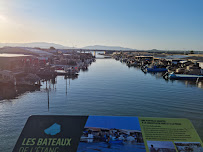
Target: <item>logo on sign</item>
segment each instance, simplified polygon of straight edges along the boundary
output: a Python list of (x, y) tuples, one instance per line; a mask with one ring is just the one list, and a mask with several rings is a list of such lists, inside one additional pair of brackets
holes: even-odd
[(43, 131), (48, 135), (55, 135), (61, 132), (61, 125), (60, 125), (56, 123), (53, 124), (53, 125)]

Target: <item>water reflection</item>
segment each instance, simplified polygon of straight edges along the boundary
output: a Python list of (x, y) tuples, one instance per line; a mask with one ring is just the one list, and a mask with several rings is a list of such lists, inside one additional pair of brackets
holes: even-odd
[[(14, 99), (23, 94), (27, 92), (30, 92), (39, 91), (43, 89), (39, 86), (12, 86), (0, 85), (0, 101), (3, 100), (5, 100)], [(168, 82), (175, 83), (173, 82), (181, 83), (185, 84), (186, 87), (197, 87), (203, 89), (203, 82), (202, 80), (198, 81), (186, 80), (165, 80), (166, 83), (170, 83)], [(42, 84), (46, 84), (46, 89), (48, 95), (49, 93), (50, 90), (52, 85), (52, 90), (56, 91), (57, 78), (55, 76), (55, 78), (44, 80), (41, 81)], [(65, 92), (67, 97), (68, 89), (68, 84), (70, 88), (70, 80), (74, 80), (78, 79), (78, 75), (69, 75), (65, 76), (64, 75), (64, 79), (66, 84), (66, 90)], [(165, 73), (143, 73), (146, 75), (150, 75), (156, 78), (157, 79), (163, 79), (163, 74)], [(129, 67), (131, 70), (131, 68), (133, 69), (140, 70), (140, 67)], [(88, 69), (82, 69), (82, 72), (88, 72)], [(48, 96), (48, 100), (49, 100), (49, 96)]]
[[(193, 88), (185, 86), (185, 81), (170, 81), (165, 81), (160, 74), (145, 74), (138, 68), (129, 68), (125, 65), (112, 59), (99, 59), (91, 65), (88, 72), (80, 72), (79, 78), (75, 77), (69, 77), (59, 76), (55, 79), (42, 82), (41, 83), (40, 91), (25, 94), (19, 98), (12, 100), (15, 106), (12, 106), (10, 102), (2, 102), (0, 105), (0, 141), (1, 139), (0, 147), (1, 151), (7, 152), (11, 151), (27, 119), (31, 115), (101, 115), (110, 115), (150, 117), (184, 118), (191, 120), (201, 138), (203, 138), (203, 129), (202, 131), (203, 121), (202, 100), (203, 96), (202, 89), (196, 88), (202, 86), (202, 82), (198, 82), (196, 86), (195, 82), (187, 82), (187, 86), (192, 83)], [(10, 95), (11, 89), (7, 89)]]
[(184, 81), (183, 84), (184, 82), (187, 87), (197, 87), (203, 89), (203, 81), (197, 81), (199, 82), (193, 81)]
[[(169, 82), (173, 83), (174, 82), (182, 83), (186, 85), (186, 87), (197, 87), (201, 89), (203, 89), (203, 80), (195, 81), (197, 80), (174, 80), (166, 79), (164, 80), (168, 83)], [(157, 79), (163, 79), (163, 74), (164, 76), (165, 72), (160, 72), (156, 73), (152, 72), (148, 73), (147, 72), (143, 72), (144, 74), (153, 76)], [(140, 67), (128, 67), (131, 68), (140, 69)]]
[[(50, 104), (50, 93), (52, 90), (55, 91), (56, 91), (57, 79), (58, 78), (54, 78), (54, 79), (47, 80), (42, 83), (46, 83), (46, 87), (45, 90), (47, 93), (47, 98), (48, 110), (49, 112)], [(68, 85), (70, 89), (70, 80), (74, 80), (78, 79), (78, 75), (67, 75), (63, 77), (65, 78), (64, 79), (66, 83), (64, 84), (66, 84), (65, 87), (66, 88), (65, 93), (67, 97), (68, 91)], [(51, 85), (52, 85), (52, 89), (51, 90)]]
[(85, 69), (81, 69), (81, 71), (86, 72), (88, 72), (88, 68), (83, 68)]
[(73, 80), (78, 79), (78, 75), (68, 75), (70, 76), (66, 75), (68, 76), (64, 76), (64, 79), (70, 79), (68, 80), (72, 79)]
[[(1, 85), (0, 83), (0, 101), (2, 100), (6, 100), (18, 98), (19, 96), (24, 94), (24, 93), (28, 92), (43, 91), (43, 88), (39, 86), (19, 86), (5, 85)], [(41, 84), (44, 85), (45, 85), (45, 91), (46, 91), (48, 95), (50, 93), (48, 92), (52, 90), (56, 91), (57, 78), (55, 76), (55, 78), (44, 80), (41, 81)], [(64, 76), (64, 78), (66, 81), (66, 96), (67, 94), (67, 85), (68, 83), (70, 88), (70, 81), (70, 80), (74, 80), (78, 79), (78, 75), (75, 75), (71, 76)], [(69, 82), (67, 82), (68, 80)], [(48, 96), (49, 99), (49, 95)]]
[(47, 95), (48, 99), (47, 97), (48, 101), (48, 112), (49, 110), (49, 89), (47, 89)]
[(5, 100), (14, 99), (23, 94), (27, 92), (29, 92), (40, 91), (40, 87), (38, 86), (12, 86), (0, 85), (0, 100)]

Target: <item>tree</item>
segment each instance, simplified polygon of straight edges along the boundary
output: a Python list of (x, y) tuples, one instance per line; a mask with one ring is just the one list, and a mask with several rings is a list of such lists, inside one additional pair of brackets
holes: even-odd
[(191, 49), (190, 54), (194, 54), (194, 51), (192, 50)]
[(50, 47), (50, 50), (55, 50), (55, 48), (54, 47)]

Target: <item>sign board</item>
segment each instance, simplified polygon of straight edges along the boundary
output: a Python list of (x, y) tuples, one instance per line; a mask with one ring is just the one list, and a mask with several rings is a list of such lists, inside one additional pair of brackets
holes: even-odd
[(19, 138), (13, 151), (14, 152), (75, 152), (79, 143), (86, 121), (88, 117), (86, 116), (31, 116), (27, 121), (27, 122)]
[(190, 151), (199, 152), (203, 152), (203, 144), (192, 124), (188, 119), (174, 118), (155, 118), (133, 117), (105, 116), (31, 116), (27, 121), (23, 130), (12, 152), (96, 152), (100, 151), (115, 152), (157, 152), (161, 151), (178, 152), (185, 152)]

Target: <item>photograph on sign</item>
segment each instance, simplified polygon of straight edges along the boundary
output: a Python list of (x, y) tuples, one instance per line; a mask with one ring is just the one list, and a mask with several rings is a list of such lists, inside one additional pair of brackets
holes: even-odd
[(132, 152), (136, 151), (139, 152), (146, 152), (145, 148), (142, 133), (140, 128), (139, 121), (137, 117), (124, 117), (102, 116), (89, 116), (89, 117), (83, 130), (83, 134), (80, 139), (80, 144), (79, 144), (77, 152), (96, 152), (100, 151), (115, 152), (121, 152), (125, 151)]
[(157, 152), (161, 151), (159, 152), (163, 151), (166, 152), (164, 151), (169, 152), (176, 152), (175, 146), (174, 146), (173, 142), (169, 141), (147, 141), (148, 148), (150, 152)]
[(175, 145), (178, 151), (179, 152), (186, 152), (190, 151), (195, 152), (202, 152), (203, 151), (203, 147), (201, 146), (200, 142), (175, 142)]

